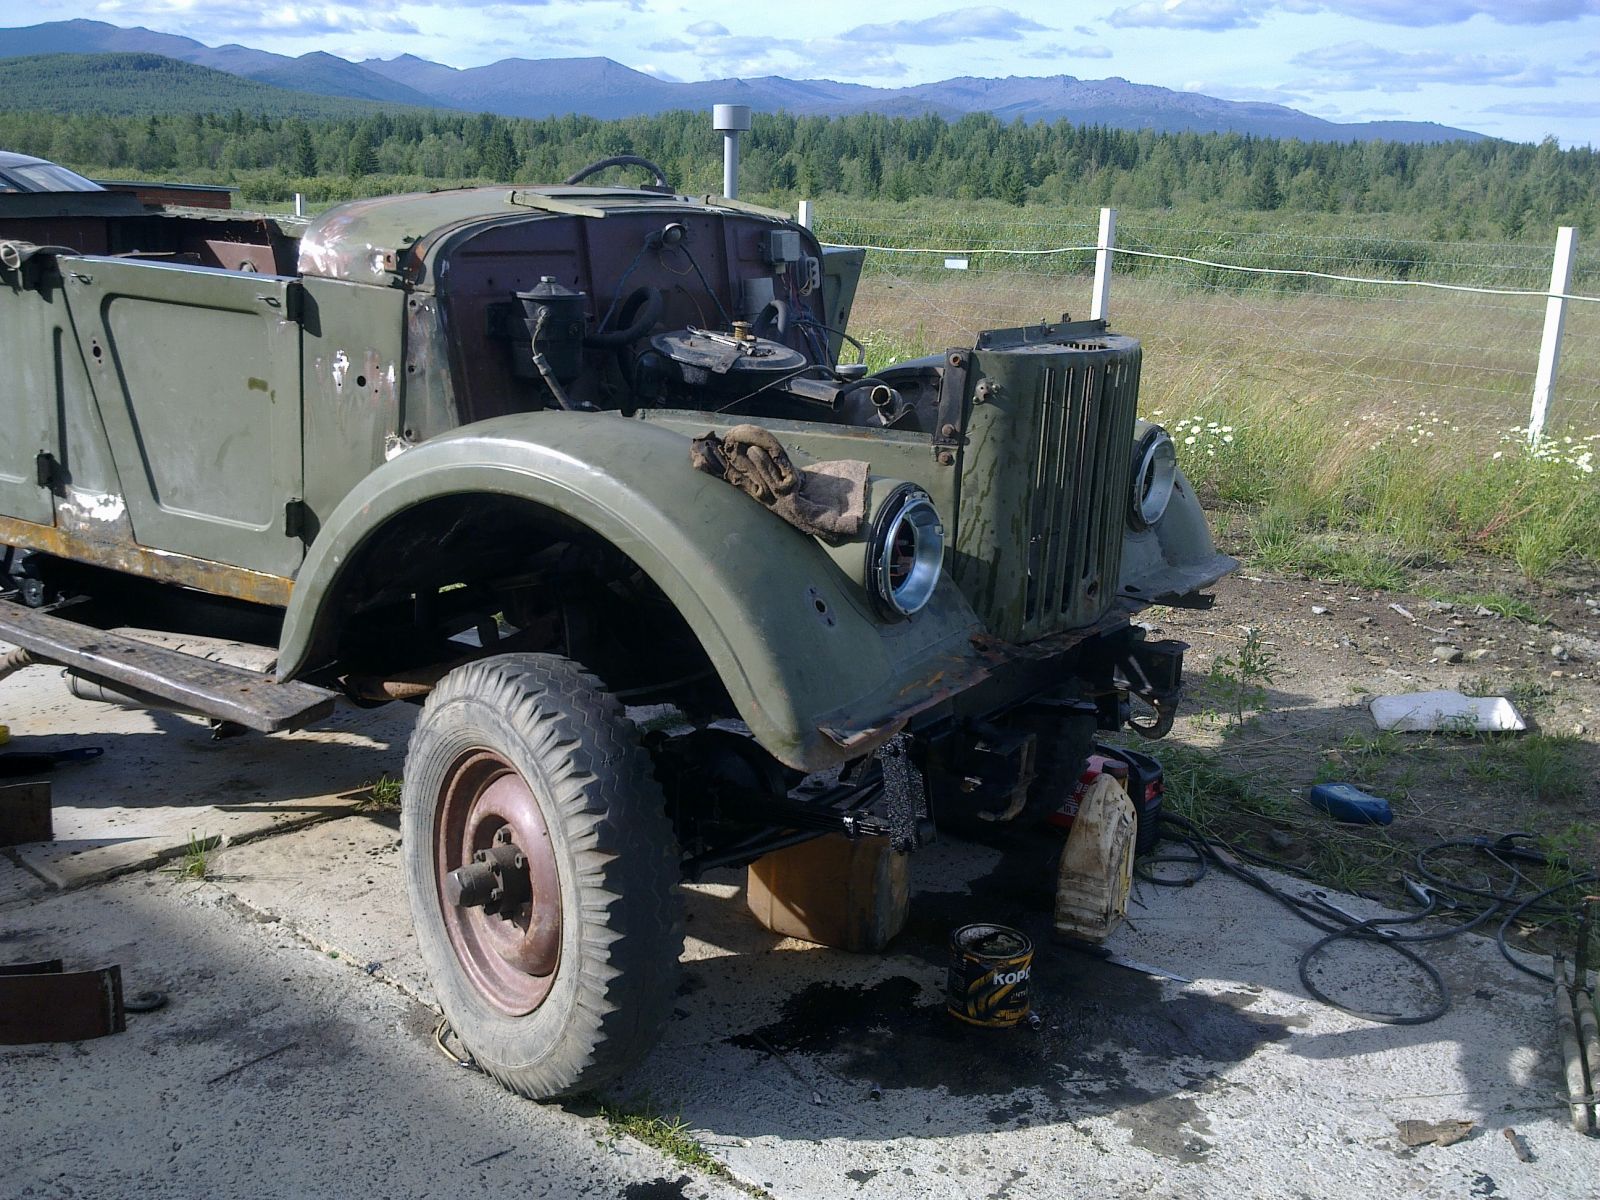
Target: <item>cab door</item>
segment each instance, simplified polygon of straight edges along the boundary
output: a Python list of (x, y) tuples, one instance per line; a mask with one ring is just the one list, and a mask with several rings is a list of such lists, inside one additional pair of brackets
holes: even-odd
[(84, 257), (62, 264), (67, 293), (98, 408), (114, 457), (134, 538), (141, 546), (290, 577), (304, 558), (299, 523), (302, 476), (299, 283), (285, 277), (123, 259)]

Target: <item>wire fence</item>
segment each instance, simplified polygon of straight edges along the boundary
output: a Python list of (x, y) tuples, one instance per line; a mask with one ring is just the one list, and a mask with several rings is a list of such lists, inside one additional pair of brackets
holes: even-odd
[[(1335, 398), (1365, 419), (1393, 427), (1438, 422), (1498, 439), (1527, 426), (1535, 382), (1555, 243), (1535, 244), (1427, 240), (1372, 232), (1342, 235), (1230, 230), (1207, 224), (1123, 214), (1118, 221), (1108, 313), (1114, 329), (1139, 337), (1145, 346), (1145, 405), (1189, 411), (1238, 391), (1273, 394), (1284, 403)], [(978, 330), (1089, 315), (1098, 229), (1089, 219), (855, 216), (822, 210), (815, 221), (821, 240), (868, 249), (852, 327), (880, 357), (900, 357), (969, 342)], [(1600, 429), (1600, 253), (1580, 245), (1574, 263), (1560, 364), (1549, 398), (1548, 434), (1596, 444)]]

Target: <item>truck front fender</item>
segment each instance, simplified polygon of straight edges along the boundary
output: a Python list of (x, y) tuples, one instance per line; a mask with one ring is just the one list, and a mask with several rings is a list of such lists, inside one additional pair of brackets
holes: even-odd
[(887, 622), (876, 616), (863, 592), (817, 542), (728, 484), (691, 468), (688, 437), (656, 425), (615, 415), (552, 411), (495, 418), (423, 443), (372, 471), (325, 519), (299, 573), (283, 627), (278, 673), (285, 680), (306, 671), (337, 619), (341, 575), (370, 539), (417, 505), (448, 496), (491, 495), (519, 498), (581, 525), (623, 552), (659, 587), (693, 630), (750, 731), (778, 759), (801, 770), (816, 770), (863, 753), (895, 732), (897, 721), (984, 674), (972, 639), (980, 624), (947, 576), (929, 606), (910, 620)]

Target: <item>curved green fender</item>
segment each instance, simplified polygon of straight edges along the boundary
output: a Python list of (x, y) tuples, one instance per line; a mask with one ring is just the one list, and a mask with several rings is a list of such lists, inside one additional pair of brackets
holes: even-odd
[(928, 608), (910, 620), (886, 622), (875, 616), (864, 593), (818, 543), (725, 482), (691, 468), (688, 437), (659, 426), (616, 415), (552, 411), (495, 418), (428, 441), (380, 466), (358, 484), (327, 518), (297, 577), (282, 635), (278, 677), (288, 679), (303, 671), (332, 612), (341, 572), (371, 535), (415, 505), (450, 494), (493, 494), (519, 497), (571, 518), (607, 540), (649, 575), (692, 627), (752, 734), (778, 759), (801, 770), (816, 770), (863, 753), (895, 732), (896, 721), (984, 674), (972, 638), (980, 623), (946, 575)]

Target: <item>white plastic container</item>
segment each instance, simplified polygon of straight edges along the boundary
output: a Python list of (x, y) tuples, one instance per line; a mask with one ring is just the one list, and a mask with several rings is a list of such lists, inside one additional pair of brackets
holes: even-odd
[(1056, 893), (1054, 921), (1057, 936), (1093, 943), (1103, 943), (1125, 920), (1135, 851), (1136, 822), (1134, 805), (1119, 779), (1103, 773), (1086, 789), (1061, 856)]

